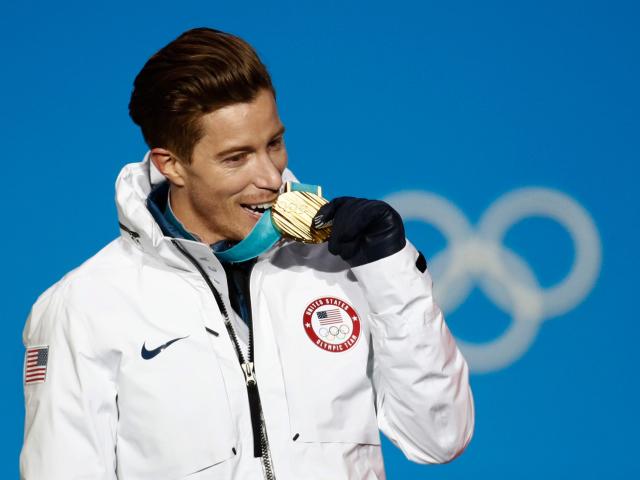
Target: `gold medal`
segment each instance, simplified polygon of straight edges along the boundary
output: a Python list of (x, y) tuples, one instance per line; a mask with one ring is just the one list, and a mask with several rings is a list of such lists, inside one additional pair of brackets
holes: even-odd
[(326, 199), (322, 197), (321, 187), (318, 187), (316, 193), (301, 191), (292, 191), (291, 186), (291, 182), (286, 182), (284, 193), (280, 194), (272, 208), (271, 214), (273, 222), (277, 229), (285, 236), (306, 243), (321, 243), (327, 240), (331, 233), (331, 226), (320, 229), (314, 228), (312, 223), (314, 217), (318, 211), (324, 204), (329, 203)]

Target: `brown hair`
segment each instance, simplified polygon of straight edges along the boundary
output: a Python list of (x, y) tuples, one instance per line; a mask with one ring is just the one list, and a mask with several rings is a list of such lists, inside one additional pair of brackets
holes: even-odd
[(261, 89), (268, 89), (276, 96), (268, 71), (251, 46), (240, 38), (224, 32), (207, 28), (195, 28), (184, 33), (153, 55), (146, 63), (135, 79), (129, 106), (129, 113), (133, 121), (140, 126), (144, 138), (149, 148), (160, 147), (170, 150), (186, 162), (190, 162), (193, 149), (202, 136), (200, 121), (201, 116), (222, 107), (236, 103), (245, 103), (254, 100)]

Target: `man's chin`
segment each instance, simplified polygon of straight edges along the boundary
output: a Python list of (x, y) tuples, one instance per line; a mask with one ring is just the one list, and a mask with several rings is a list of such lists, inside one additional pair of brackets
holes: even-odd
[(228, 240), (236, 243), (245, 239), (251, 232), (260, 219), (263, 214), (257, 214), (248, 211), (243, 207), (239, 217), (240, 218), (235, 218), (235, 224), (230, 225), (228, 233), (226, 236)]
[(234, 232), (233, 241), (237, 243), (245, 239), (250, 234), (257, 223), (257, 219), (255, 222), (246, 224), (241, 227)]

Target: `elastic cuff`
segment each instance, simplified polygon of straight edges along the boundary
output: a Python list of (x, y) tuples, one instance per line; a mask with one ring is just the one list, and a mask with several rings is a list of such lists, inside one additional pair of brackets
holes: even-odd
[(429, 272), (422, 273), (416, 266), (419, 253), (411, 243), (407, 240), (405, 247), (397, 253), (376, 261), (356, 267), (351, 269), (363, 289), (373, 314), (385, 313), (400, 308), (416, 297), (425, 294), (425, 288), (430, 289), (430, 282), (426, 281)]

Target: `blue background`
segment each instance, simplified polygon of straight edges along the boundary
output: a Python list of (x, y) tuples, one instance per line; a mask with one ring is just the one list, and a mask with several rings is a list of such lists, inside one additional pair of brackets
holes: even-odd
[[(435, 192), (459, 207), (473, 224), (498, 197), (520, 186), (543, 186), (567, 194), (591, 214), (602, 243), (602, 265), (595, 287), (573, 310), (545, 322), (530, 349), (504, 369), (471, 375), (477, 413), (475, 437), (464, 454), (449, 465), (425, 466), (411, 463), (387, 441), (383, 446), (389, 479), (468, 479), (474, 474), (499, 478), (630, 478), (640, 472), (636, 458), (638, 420), (637, 293), (639, 206), (637, 191), (640, 63), (637, 2), (469, 2), (222, 2), (5, 2), (0, 8), (1, 97), (0, 136), (4, 235), (0, 241), (4, 254), (0, 311), (5, 334), (0, 354), (4, 384), (2, 399), (3, 423), (0, 477), (16, 478), (23, 423), (21, 331), (28, 311), (38, 294), (118, 234), (113, 197), (113, 183), (122, 165), (142, 159), (146, 147), (126, 111), (133, 79), (149, 55), (190, 27), (208, 26), (236, 33), (255, 45), (274, 78), (292, 169), (300, 179), (322, 184), (328, 197), (346, 194), (380, 198), (407, 189)], [(573, 262), (574, 249), (568, 231), (546, 217), (530, 217), (512, 227), (504, 243), (526, 261), (543, 288), (561, 281)], [(512, 315), (500, 309), (477, 287), (447, 320), (455, 336), (473, 342), (488, 341), (507, 329)], [(427, 223), (407, 222), (410, 239), (430, 258), (447, 247), (444, 236)]]

